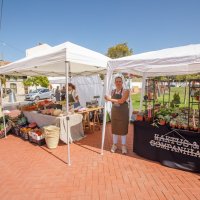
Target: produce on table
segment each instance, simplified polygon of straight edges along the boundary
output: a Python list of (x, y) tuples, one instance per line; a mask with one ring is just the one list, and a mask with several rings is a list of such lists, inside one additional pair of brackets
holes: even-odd
[(28, 126), (28, 127), (33, 129), (34, 128), (38, 125), (34, 122), (32, 124), (31, 122)]

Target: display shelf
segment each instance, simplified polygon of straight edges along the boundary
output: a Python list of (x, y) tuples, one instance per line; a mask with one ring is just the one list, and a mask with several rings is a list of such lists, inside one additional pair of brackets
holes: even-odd
[[(189, 80), (189, 94), (188, 109), (189, 107), (188, 114), (188, 128), (190, 123), (190, 122), (195, 120), (195, 124), (196, 123), (196, 119), (199, 119), (197, 120), (198, 126), (198, 131), (200, 131), (200, 97), (199, 99), (200, 93), (200, 79), (197, 79), (193, 80)], [(193, 116), (195, 111), (195, 114), (197, 111), (198, 115), (199, 116)], [(198, 97), (198, 99), (195, 98)]]
[[(156, 97), (155, 90), (155, 80), (153, 79), (148, 79), (146, 80), (145, 89), (144, 103), (145, 111), (145, 116), (153, 119), (154, 120), (155, 100), (155, 95)], [(148, 110), (150, 109), (151, 111)], [(152, 113), (149, 113), (150, 112)]]
[(170, 127), (171, 129), (172, 130), (184, 132), (193, 133), (197, 133), (198, 131), (191, 130), (183, 129), (174, 128)]
[[(169, 105), (170, 101), (170, 80), (164, 81), (159, 81), (156, 79), (148, 79), (146, 80), (145, 89), (144, 103), (143, 105), (145, 108), (145, 115), (148, 116), (149, 114), (149, 107), (151, 107), (151, 112), (152, 120), (154, 120), (155, 116), (155, 108), (156, 108), (162, 105)], [(162, 92), (161, 91), (163, 88), (163, 95), (162, 102), (157, 102), (159, 95), (157, 94)], [(165, 99), (166, 89), (167, 87), (167, 94), (169, 94), (167, 99)], [(163, 84), (159, 86), (158, 82)], [(160, 105), (157, 105), (158, 104)]]
[[(180, 107), (181, 99), (178, 93), (175, 92), (172, 99), (171, 94), (174, 90), (171, 91), (171, 80), (169, 79), (165, 81), (159, 81), (156, 79), (147, 79), (146, 81), (144, 101), (143, 100), (143, 105), (145, 108), (144, 119), (149, 122), (154, 121), (157, 123), (169, 123), (172, 127), (175, 123), (177, 127), (179, 125), (181, 130), (185, 129), (192, 132), (194, 127), (195, 133), (198, 128), (198, 132), (200, 132), (200, 80), (190, 80), (185, 82), (184, 104), (188, 107)], [(187, 105), (186, 102), (186, 94), (188, 96)], [(189, 88), (188, 91), (189, 91), (187, 94), (187, 87)], [(164, 97), (166, 93), (167, 97)], [(175, 117), (175, 112), (177, 114)], [(159, 105), (156, 104), (159, 103)]]

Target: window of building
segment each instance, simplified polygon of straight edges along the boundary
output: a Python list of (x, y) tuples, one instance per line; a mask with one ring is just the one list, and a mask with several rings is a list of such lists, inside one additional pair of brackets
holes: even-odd
[(10, 88), (16, 95), (17, 93), (17, 84), (15, 83), (10, 83)]

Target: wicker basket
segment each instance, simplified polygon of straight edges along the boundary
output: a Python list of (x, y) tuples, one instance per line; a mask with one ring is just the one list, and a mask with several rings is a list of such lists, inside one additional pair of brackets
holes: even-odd
[(48, 148), (52, 149), (57, 147), (58, 145), (60, 132), (60, 128), (52, 125), (48, 126), (43, 127), (43, 132), (47, 146)]

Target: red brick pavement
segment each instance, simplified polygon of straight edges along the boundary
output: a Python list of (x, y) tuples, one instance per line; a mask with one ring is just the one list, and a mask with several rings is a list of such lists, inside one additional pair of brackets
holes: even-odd
[(120, 152), (113, 154), (109, 152), (110, 146), (112, 142), (112, 138), (110, 132), (110, 124), (107, 129), (104, 156), (100, 156), (101, 132), (96, 132), (93, 134), (88, 134), (86, 138), (76, 143), (71, 145), (71, 154), (72, 166), (66, 165), (67, 155), (67, 145), (61, 144), (54, 150), (48, 150), (45, 146), (41, 147), (33, 145), (14, 136), (10, 135), (5, 139), (0, 139), (0, 200), (29, 200), (33, 199), (42, 200), (48, 199), (79, 200), (144, 200), (184, 200), (188, 199), (195, 200), (200, 200), (200, 175), (196, 174), (164, 167), (157, 163), (146, 160), (132, 153), (132, 126), (130, 126), (130, 131), (128, 137), (128, 144), (129, 152), (126, 156), (121, 154)]

